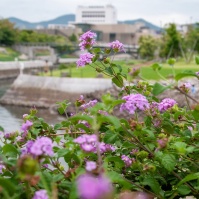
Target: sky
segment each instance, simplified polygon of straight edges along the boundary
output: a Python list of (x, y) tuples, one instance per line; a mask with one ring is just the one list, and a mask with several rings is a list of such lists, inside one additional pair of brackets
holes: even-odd
[(104, 5), (111, 4), (116, 7), (117, 12), (117, 16), (118, 20), (131, 20), (135, 19), (142, 18), (158, 26), (163, 27), (167, 23), (173, 22), (179, 24), (183, 24), (195, 22), (199, 22), (199, 0), (0, 0), (0, 18), (16, 17), (26, 21), (33, 22), (45, 21), (46, 20), (53, 19), (62, 15), (69, 14), (75, 14), (77, 6), (80, 5), (88, 6), (89, 5)]

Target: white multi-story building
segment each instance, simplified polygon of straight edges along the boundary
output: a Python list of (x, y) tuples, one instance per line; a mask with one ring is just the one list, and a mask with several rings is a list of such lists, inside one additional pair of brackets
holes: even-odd
[(76, 23), (80, 23), (97, 24), (117, 24), (117, 13), (115, 7), (111, 5), (106, 5), (108, 6), (78, 6), (76, 12)]

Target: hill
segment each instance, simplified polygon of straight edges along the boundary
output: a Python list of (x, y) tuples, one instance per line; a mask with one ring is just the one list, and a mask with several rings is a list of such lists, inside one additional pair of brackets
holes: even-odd
[(119, 21), (119, 23), (130, 24), (140, 23), (144, 23), (145, 25), (145, 27), (147, 27), (151, 29), (154, 29), (156, 31), (161, 31), (161, 28), (145, 20), (140, 18), (140, 19), (131, 20)]
[(70, 20), (71, 21), (75, 21), (75, 15), (73, 14), (66, 14), (68, 15), (64, 15), (51, 20), (38, 22), (33, 23), (26, 21), (13, 17), (8, 18), (9, 21), (13, 23), (15, 23), (16, 27), (22, 29), (34, 29), (38, 26), (43, 26), (41, 27), (47, 28), (49, 24), (68, 24)]
[[(23, 20), (13, 17), (7, 18), (13, 23), (15, 23), (17, 28), (24, 29), (34, 29), (38, 26), (43, 26), (41, 27), (47, 28), (49, 24), (66, 24), (66, 26), (69, 22), (70, 21), (75, 21), (75, 14), (66, 14), (68, 15), (64, 15), (51, 20), (38, 22), (34, 23), (33, 23)], [(160, 31), (161, 29), (161, 28), (143, 19), (135, 19), (137, 20), (132, 20), (118, 21), (118, 23), (130, 24), (134, 24), (140, 22), (144, 23), (145, 25), (145, 27), (147, 27), (156, 31)]]

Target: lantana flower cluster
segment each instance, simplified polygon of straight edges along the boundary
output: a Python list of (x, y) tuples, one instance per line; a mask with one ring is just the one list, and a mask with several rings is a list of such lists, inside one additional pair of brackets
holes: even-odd
[(115, 151), (115, 147), (109, 144), (105, 144), (104, 142), (98, 142), (98, 139), (96, 135), (94, 134), (91, 135), (85, 134), (83, 135), (82, 135), (75, 139), (74, 142), (79, 144), (82, 150), (86, 152), (97, 152), (97, 144), (99, 147), (99, 149), (101, 153), (104, 153), (110, 151)]
[(130, 167), (133, 163), (135, 160), (134, 158), (129, 158), (128, 156), (124, 155), (122, 155), (121, 158), (124, 162), (126, 167)]
[(81, 41), (79, 45), (81, 50), (85, 50), (91, 48), (96, 42), (95, 38), (97, 37), (96, 33), (89, 31), (87, 31), (87, 32), (81, 35), (79, 39)]
[(36, 191), (32, 199), (49, 199), (48, 195), (46, 190), (40, 190)]
[(77, 63), (77, 67), (83, 67), (88, 64), (91, 64), (92, 62), (92, 58), (95, 56), (93, 54), (89, 53), (85, 53), (80, 55), (80, 59), (75, 63)]
[(105, 198), (113, 192), (113, 188), (111, 183), (109, 179), (105, 176), (103, 175), (95, 176), (87, 173), (80, 176), (77, 180), (77, 187), (79, 195), (80, 198), (85, 199), (100, 199)]
[(121, 52), (121, 51), (125, 52), (124, 47), (124, 45), (120, 42), (117, 40), (115, 41), (114, 41), (110, 43), (109, 42), (109, 47), (115, 52)]
[(122, 99), (126, 101), (125, 103), (121, 104), (120, 109), (120, 111), (126, 111), (130, 113), (128, 114), (134, 114), (137, 109), (144, 111), (145, 110), (149, 108), (149, 103), (145, 96), (144, 96), (140, 94), (129, 94), (131, 95), (124, 96)]
[(45, 155), (49, 156), (53, 156), (54, 152), (53, 154), (53, 144), (51, 139), (47, 137), (42, 137), (38, 138), (34, 141), (31, 140), (26, 143), (26, 147), (22, 152), (22, 154), (30, 154), (34, 156), (34, 157), (37, 156)]

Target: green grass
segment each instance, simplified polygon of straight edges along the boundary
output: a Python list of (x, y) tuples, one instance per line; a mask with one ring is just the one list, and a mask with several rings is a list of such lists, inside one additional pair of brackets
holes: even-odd
[(6, 47), (5, 50), (6, 48), (6, 53), (0, 52), (0, 61), (14, 61), (16, 57), (17, 57), (21, 54), (15, 51), (10, 48)]
[[(129, 61), (115, 61), (114, 63), (118, 64), (122, 66), (124, 72), (127, 72), (129, 67), (129, 69), (132, 69), (134, 67), (140, 66), (141, 71), (140, 74), (143, 78), (150, 80), (156, 80), (160, 79), (160, 78), (154, 70), (150, 67), (149, 63), (145, 63), (144, 65), (143, 61), (137, 60), (133, 60)], [(96, 77), (98, 74), (92, 67), (88, 66), (82, 68), (72, 67), (66, 69), (58, 70), (53, 70), (53, 76), (60, 77), (62, 72), (67, 72), (65, 73), (71, 74), (71, 77), (78, 77), (89, 78)], [(187, 64), (182, 61), (175, 63), (174, 69), (176, 74), (181, 72), (185, 70), (188, 70), (199, 71), (199, 66), (194, 63)], [(160, 74), (166, 78), (172, 76), (172, 68), (167, 63), (163, 63), (165, 64), (162, 64), (162, 69), (158, 72), (162, 73)], [(49, 73), (43, 74), (41, 75), (49, 76), (51, 75), (50, 72)]]
[[(176, 75), (177, 74), (184, 71), (185, 70), (199, 71), (199, 66), (194, 63), (187, 64), (183, 62), (178, 62), (174, 65), (174, 70)], [(156, 80), (160, 79), (160, 78), (157, 74), (150, 66), (146, 66), (141, 68), (141, 76), (147, 79), (151, 79)], [(172, 77), (173, 73), (172, 71), (172, 67), (165, 63), (166, 64), (162, 64), (162, 67), (160, 71), (158, 72), (162, 73), (160, 74), (166, 78), (168, 77)]]

